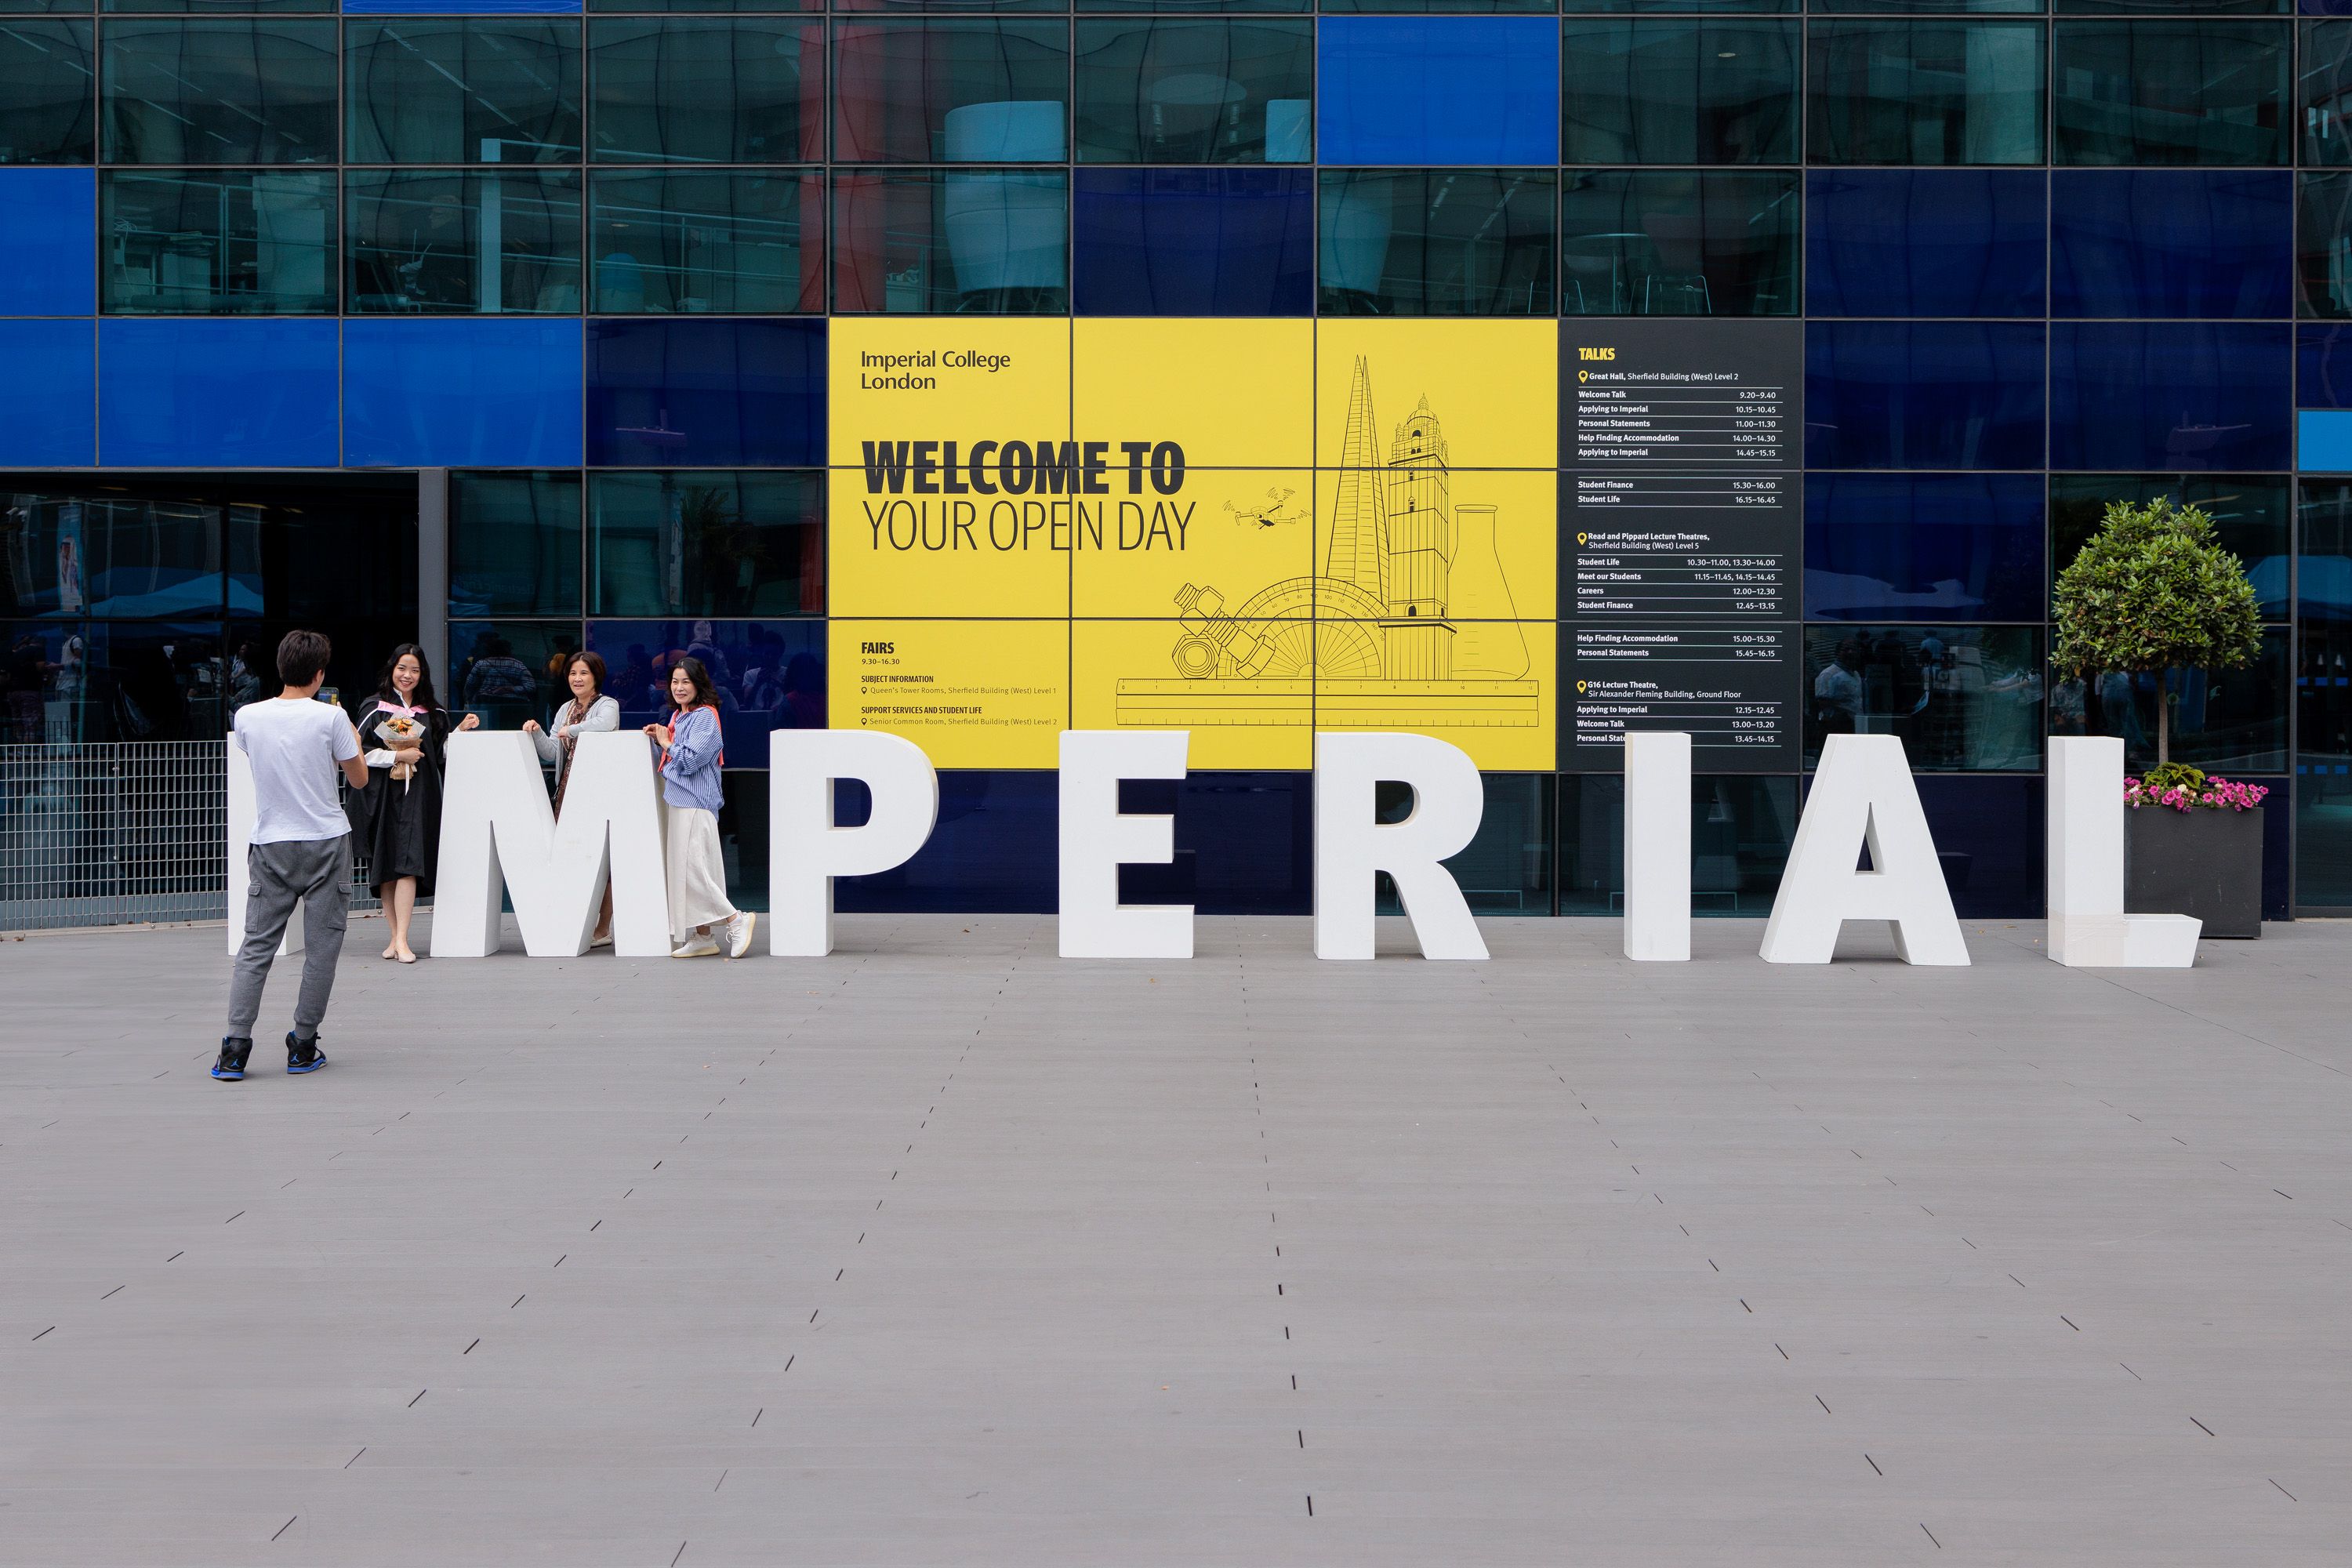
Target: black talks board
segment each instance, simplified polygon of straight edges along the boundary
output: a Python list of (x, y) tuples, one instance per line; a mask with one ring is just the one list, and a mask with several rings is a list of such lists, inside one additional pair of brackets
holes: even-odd
[(1560, 454), (1561, 763), (1570, 771), (1616, 771), (1628, 730), (1685, 730), (1694, 734), (1694, 770), (1702, 773), (1794, 773), (1800, 760), (1802, 333), (1796, 321), (1650, 319), (1563, 321)]

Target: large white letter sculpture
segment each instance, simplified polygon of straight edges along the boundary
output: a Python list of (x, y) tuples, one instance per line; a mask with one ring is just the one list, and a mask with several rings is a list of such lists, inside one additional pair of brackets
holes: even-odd
[[(1371, 959), (1374, 954), (1375, 871), (1390, 873), (1425, 959), (1483, 960), (1489, 955), (1460, 889), (1441, 862), (1472, 842), (1483, 816), (1483, 787), (1475, 764), (1462, 750), (1435, 738), (1406, 733), (1317, 733), (1314, 770), (1315, 952), (1322, 959)], [(1376, 786), (1382, 782), (1403, 782), (1415, 795), (1412, 812), (1401, 823), (1382, 826), (1376, 817)]]
[[(607, 880), (613, 891), (614, 952), (623, 957), (661, 957), (670, 951), (660, 806), (649, 742), (636, 731), (591, 732), (578, 736), (559, 820), (531, 738), (519, 731), (467, 731), (448, 737), (431, 949), (434, 957), (483, 957), (499, 950), (501, 886), (510, 897), (526, 951), (532, 957), (575, 956), (586, 952)], [(387, 778), (373, 787), (402, 788)]]
[[(774, 956), (821, 957), (833, 952), (833, 878), (880, 873), (904, 863), (924, 845), (937, 820), (939, 798), (936, 771), (919, 747), (902, 738), (873, 731), (779, 731), (772, 732), (770, 809), (772, 912), (770, 918), (770, 952)], [(871, 792), (872, 806), (867, 822), (856, 827), (835, 826), (835, 784), (844, 778), (860, 779)]]
[(1692, 865), (1692, 736), (1682, 731), (1628, 732), (1624, 745), (1623, 814), (1624, 900), (1623, 952), (1636, 961), (1687, 961), (1689, 957)]
[[(232, 958), (239, 952), (244, 940), (249, 879), (247, 854), (257, 816), (257, 803), (249, 759), (231, 731), (226, 739), (226, 837), (227, 950)], [(280, 955), (301, 951), (305, 945), (303, 911), (298, 909), (289, 921), (278, 952)]]
[(2052, 737), (2050, 762), (2047, 846), (2048, 955), (2066, 966), (2190, 967), (2202, 925), (2197, 918), (2174, 914), (2124, 913), (2124, 741), (2110, 737)]
[[(1899, 956), (1910, 963), (1966, 966), (1970, 961), (1899, 738), (1891, 735), (1828, 736), (1763, 937), (1761, 957), (1775, 963), (1831, 963), (1842, 922), (1851, 920), (1887, 921)], [(1859, 852), (1867, 842), (1873, 870), (1858, 871)]]
[(1169, 864), (1174, 858), (1172, 816), (1152, 814), (1122, 815), (1118, 808), (1118, 784), (1122, 778), (1182, 779), (1186, 775), (1189, 731), (1065, 731), (1059, 737), (1059, 955), (1067, 958), (1190, 958), (1193, 955), (1192, 905), (1121, 905), (1118, 896), (1119, 864)]

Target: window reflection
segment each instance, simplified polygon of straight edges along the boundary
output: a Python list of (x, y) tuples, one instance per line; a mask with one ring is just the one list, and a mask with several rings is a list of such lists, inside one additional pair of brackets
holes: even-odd
[(504, 174), (440, 171), (396, 174), (353, 171), (347, 177), (349, 309), (354, 312), (483, 313), (573, 313), (581, 309), (579, 175), (519, 169)]
[(2268, 165), (2286, 163), (2291, 156), (2286, 130), (2291, 24), (2253, 22), (2061, 22), (2056, 25), (2053, 76), (2057, 162), (2080, 164)]
[(562, 675), (570, 655), (583, 647), (577, 619), (559, 623), (454, 621), (447, 626), (452, 672), (439, 694), (453, 710), (478, 714), (485, 728), (514, 730), (528, 719), (546, 724), (558, 701), (569, 700)]
[(351, 25), (346, 34), (347, 125), (346, 160), (352, 163), (522, 163), (579, 161), (581, 142), (580, 25), (573, 21), (431, 19)]
[(1887, 21), (1815, 23), (1808, 51), (1808, 160), (1813, 163), (1991, 164), (2039, 163), (2043, 148), (2043, 26), (2041, 23)]
[(595, 267), (594, 310), (606, 314), (660, 312), (753, 314), (822, 312), (824, 306), (821, 237), (824, 230), (822, 175), (813, 170), (756, 173), (603, 173), (593, 179), (591, 247)]
[(1080, 162), (1163, 163), (1306, 163), (1311, 160), (1313, 26), (1310, 22), (1160, 20), (1148, 22), (1081, 22), (1076, 28), (1076, 153)]
[(1556, 177), (1549, 171), (1422, 170), (1324, 171), (1320, 176), (1319, 283), (1322, 312), (1339, 315), (1472, 315), (1552, 313), (1553, 208)]
[(2169, 760), (2231, 773), (2283, 772), (2286, 766), (2286, 675), (2289, 633), (2283, 627), (2264, 631), (2262, 648), (2249, 665), (2228, 670), (2175, 669), (2162, 673), (2105, 671), (2087, 678), (2055, 677), (2051, 692), (2051, 733), (2116, 736), (2126, 741), (2126, 769), (2136, 773), (2157, 763), (2159, 692), (2170, 699)]
[(1067, 310), (1066, 177), (1063, 173), (1011, 169), (911, 172), (835, 176), (834, 190), (835, 309), (843, 311), (1018, 313), (1060, 313)]
[(334, 178), (327, 173), (176, 172), (152, 174), (107, 174), (101, 179), (104, 247), (103, 310), (117, 313), (231, 314), (319, 314), (335, 310)]
[(594, 592), (591, 613), (608, 616), (794, 616), (824, 613), (823, 532), (824, 478), (822, 472), (666, 471), (592, 475), (589, 510), (589, 577)]
[(9, 564), (0, 599), (0, 616), (65, 618), (86, 616), (147, 617), (220, 613), (223, 605), (221, 507), (197, 500), (130, 500), (70, 494), (16, 493), (0, 497), (0, 552)]
[(1561, 216), (1562, 314), (1785, 315), (1797, 313), (1798, 175), (1784, 174), (1570, 172), (1563, 192)]
[(609, 672), (606, 691), (620, 702), (624, 728), (659, 721), (670, 710), (666, 691), (669, 668), (684, 657), (701, 660), (717, 693), (729, 768), (766, 768), (770, 763), (770, 732), (774, 730), (823, 729), (826, 723), (825, 630), (820, 622), (706, 619), (622, 620), (599, 618), (587, 623), (587, 645), (605, 659)]
[(2352, 165), (2352, 21), (2328, 20), (2300, 23), (2302, 47), (2296, 106), (2302, 128), (2301, 161), (2307, 164)]
[(1070, 26), (1063, 22), (910, 21), (836, 26), (834, 157), (844, 162), (976, 163), (1060, 162), (1066, 155)]
[[(1553, 887), (1556, 777), (1550, 774), (1483, 773), (1484, 806), (1477, 829), (1470, 843), (1444, 862), (1472, 910), (1481, 914), (1550, 916), (1554, 911)], [(1415, 799), (1411, 785), (1384, 782), (1377, 786), (1375, 810), (1381, 823), (1400, 823), (1412, 814)], [(1403, 912), (1393, 880), (1382, 871), (1375, 874), (1376, 909), (1385, 915)]]
[(1805, 634), (1806, 748), (1808, 766), (1817, 764), (1822, 742), (1831, 734), (1894, 734), (1902, 740), (1910, 766), (1920, 771), (2030, 771), (2041, 767), (2045, 669), (2041, 630), (2023, 627), (1810, 627)]
[(2352, 320), (2352, 173), (2299, 174), (2298, 177), (2296, 236), (2299, 315), (2306, 319)]
[(168, 624), (61, 621), (0, 623), (0, 740), (21, 744), (121, 742), (146, 742), (219, 738), (229, 718), (221, 623), (215, 618)]
[[(1696, 917), (1758, 916), (1769, 913), (1786, 862), (1799, 814), (1798, 782), (1793, 776), (1696, 775), (1692, 780), (1692, 914)], [(1622, 774), (1564, 775), (1559, 781), (1559, 912), (1564, 915), (1620, 915), (1624, 904), (1623, 847), (1624, 794)]]
[(1800, 24), (1700, 20), (1610, 20), (1594, 18), (1565, 23), (1562, 162), (1597, 163), (1770, 163), (1796, 162)]
[(87, 163), (93, 160), (96, 131), (92, 23), (81, 20), (16, 21), (0, 29), (0, 164)]
[(576, 473), (528, 472), (453, 474), (449, 487), (449, 606), (453, 617), (509, 615), (576, 616), (581, 613), (581, 487)]
[(592, 149), (596, 161), (742, 163), (798, 162), (820, 155), (824, 44), (822, 26), (781, 19), (739, 19), (597, 20), (590, 24)]
[(335, 162), (337, 151), (337, 26), (332, 21), (205, 21), (110, 22), (105, 37), (103, 100), (107, 162), (153, 164), (278, 164)]

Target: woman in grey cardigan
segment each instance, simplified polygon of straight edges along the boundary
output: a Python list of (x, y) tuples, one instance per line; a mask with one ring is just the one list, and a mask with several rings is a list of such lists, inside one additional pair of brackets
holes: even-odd
[[(549, 727), (543, 731), (536, 721), (527, 721), (522, 729), (531, 735), (541, 762), (555, 765), (554, 806), (560, 816), (578, 735), (593, 731), (614, 731), (619, 728), (620, 708), (615, 700), (601, 692), (607, 674), (604, 660), (593, 651), (572, 652), (565, 667), (565, 679), (572, 697), (551, 715)], [(608, 883), (591, 947), (610, 946), (612, 916), (611, 890)]]

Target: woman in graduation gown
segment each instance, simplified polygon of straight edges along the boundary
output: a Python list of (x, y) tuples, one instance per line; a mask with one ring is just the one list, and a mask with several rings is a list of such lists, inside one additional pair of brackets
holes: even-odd
[(368, 855), (371, 883), (389, 919), (392, 937), (382, 957), (410, 964), (417, 959), (408, 939), (416, 899), (431, 893), (438, 852), (446, 737), (453, 731), (477, 728), (479, 718), (470, 712), (455, 722), (436, 700), (424, 652), (414, 643), (398, 646), (383, 667), (374, 701), (357, 724), (370, 776), (368, 785), (352, 798), (351, 813), (359, 842)]

